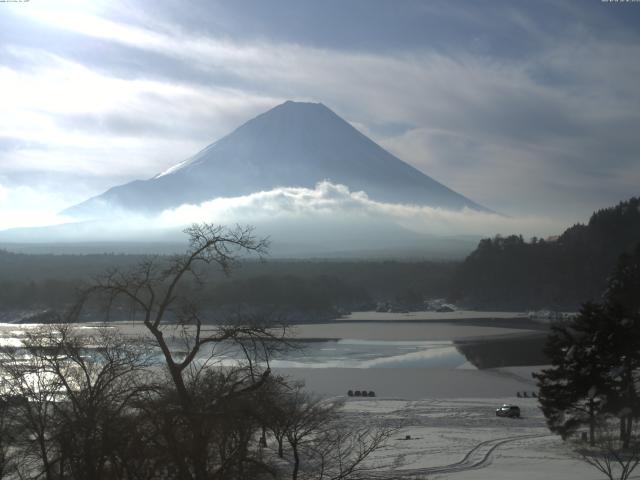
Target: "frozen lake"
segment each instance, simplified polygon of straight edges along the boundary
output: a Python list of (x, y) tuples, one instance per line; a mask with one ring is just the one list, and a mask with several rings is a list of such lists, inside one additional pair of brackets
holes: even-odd
[[(426, 322), (415, 319), (407, 322), (397, 318), (383, 321), (376, 320), (340, 321), (327, 323), (294, 325), (287, 334), (295, 348), (275, 355), (270, 365), (275, 368), (342, 368), (355, 369), (378, 368), (436, 368), (447, 369), (470, 368), (485, 368), (522, 365), (533, 365), (545, 363), (541, 353), (545, 332), (522, 318), (508, 320), (500, 316), (490, 319), (474, 319), (466, 312), (461, 318), (452, 318), (444, 321), (430, 318)], [(0, 324), (0, 345), (20, 346), (22, 337), (30, 330), (37, 329), (39, 325)], [(106, 323), (107, 328), (116, 329), (126, 337), (135, 338), (149, 335), (141, 323), (121, 322)], [(229, 346), (223, 346), (216, 351), (224, 363), (242, 358), (240, 350)], [(165, 328), (165, 336), (176, 350), (180, 350), (181, 341), (178, 333), (171, 325)], [(79, 329), (89, 332), (100, 324), (78, 324)], [(208, 355), (210, 351), (203, 351), (202, 356)]]
[(460, 353), (451, 341), (384, 341), (353, 339), (341, 339), (332, 341), (301, 342), (301, 349), (288, 352), (280, 358), (276, 357), (271, 364), (274, 368), (458, 368), (466, 363), (466, 357)]

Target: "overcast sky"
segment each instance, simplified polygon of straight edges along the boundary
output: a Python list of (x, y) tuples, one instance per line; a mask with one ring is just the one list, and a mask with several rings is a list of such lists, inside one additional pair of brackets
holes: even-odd
[(182, 160), (258, 114), (288, 99), (322, 102), (387, 149), (430, 176), (483, 205), (512, 216), (529, 215), (551, 219), (559, 225), (588, 219), (590, 212), (640, 193), (640, 3), (541, 1), (299, 1), (98, 1), (33, 0), (22, 3), (0, 3), (0, 228), (48, 223), (64, 208), (126, 181), (149, 177)]

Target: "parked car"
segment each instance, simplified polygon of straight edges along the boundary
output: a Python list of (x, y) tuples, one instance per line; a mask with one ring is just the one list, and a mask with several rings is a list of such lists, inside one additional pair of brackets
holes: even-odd
[(501, 417), (520, 418), (520, 408), (515, 405), (511, 405), (505, 404), (500, 407), (496, 409), (496, 416)]

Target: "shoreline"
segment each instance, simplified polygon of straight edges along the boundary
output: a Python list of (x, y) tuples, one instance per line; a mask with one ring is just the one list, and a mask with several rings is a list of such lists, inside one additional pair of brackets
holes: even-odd
[[(486, 312), (462, 311), (460, 312), (417, 312), (405, 314), (370, 312), (357, 312), (349, 316), (321, 323), (314, 322), (289, 325), (285, 338), (293, 342), (308, 342), (337, 341), (351, 339), (394, 342), (401, 341), (445, 341), (465, 344), (503, 339), (529, 338), (545, 335), (549, 328), (548, 324), (533, 321), (522, 313), (514, 317), (514, 312), (494, 312), (501, 316), (483, 317)], [(80, 328), (116, 328), (125, 336), (145, 336), (149, 333), (140, 321), (115, 321), (106, 323), (98, 322), (85, 322), (76, 324)], [(13, 337), (17, 330), (29, 330), (45, 324), (28, 323), (1, 323), (0, 328), (0, 337)], [(169, 332), (178, 326), (174, 324), (166, 324), (163, 329)], [(215, 324), (203, 324), (203, 332), (215, 328)]]
[(540, 370), (543, 366), (495, 368), (482, 370), (467, 366), (463, 368), (452, 369), (444, 368), (273, 368), (274, 373), (296, 380), (303, 380), (308, 389), (322, 396), (341, 396), (347, 398), (347, 390), (361, 390), (374, 391), (377, 395), (370, 400), (381, 399), (418, 400), (432, 398), (508, 398), (517, 401), (517, 392), (523, 391), (532, 392), (537, 390), (534, 380), (530, 377), (531, 372)]

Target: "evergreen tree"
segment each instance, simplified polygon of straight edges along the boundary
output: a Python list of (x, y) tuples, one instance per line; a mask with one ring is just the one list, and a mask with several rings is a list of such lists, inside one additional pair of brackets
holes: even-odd
[(602, 306), (588, 302), (582, 308), (578, 316), (567, 325), (554, 325), (547, 341), (545, 352), (551, 361), (552, 367), (533, 376), (538, 380), (539, 400), (550, 430), (559, 434), (564, 438), (583, 425), (589, 425), (589, 441), (593, 445), (597, 420), (607, 404), (610, 387), (607, 373), (609, 369), (597, 346), (601, 341), (602, 336), (600, 332), (606, 317)]
[[(450, 297), (454, 301), (478, 308), (491, 309), (546, 309), (575, 310), (583, 301), (599, 301), (603, 291), (607, 286), (607, 278), (621, 253), (631, 251), (640, 240), (640, 196), (620, 203), (616, 206), (595, 212), (586, 225), (578, 224), (567, 229), (560, 236), (550, 238), (546, 241), (540, 240), (525, 242), (521, 236), (513, 235), (481, 240), (476, 249), (464, 260), (455, 273), (451, 283)], [(640, 294), (636, 293), (635, 297), (640, 300)]]
[(609, 281), (603, 304), (585, 303), (578, 316), (567, 324), (553, 326), (545, 351), (551, 360), (552, 367), (534, 375), (540, 388), (540, 402), (550, 429), (565, 437), (582, 425), (589, 425), (591, 445), (594, 443), (594, 432), (597, 421), (608, 416), (618, 417), (620, 421), (620, 435), (624, 449), (629, 447), (634, 419), (640, 418), (640, 396), (638, 389), (640, 366), (640, 244), (632, 255), (622, 255)]
[(608, 410), (620, 419), (620, 435), (624, 448), (628, 448), (631, 438), (633, 422), (640, 417), (640, 394), (639, 390), (640, 370), (640, 243), (631, 255), (625, 254), (621, 256), (613, 273), (608, 280), (608, 286), (604, 296), (604, 304), (611, 321), (608, 325), (606, 351), (609, 363), (613, 366), (610, 375), (613, 381), (612, 390), (612, 399)]
[(609, 277), (607, 287), (604, 296), (605, 303), (609, 305), (615, 305), (622, 310), (621, 314), (630, 317), (637, 316), (640, 312), (640, 242), (635, 248), (632, 254), (625, 253), (621, 255), (614, 270), (613, 274)]

